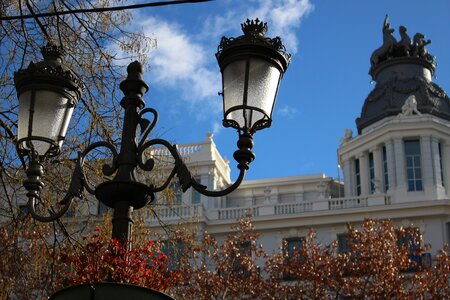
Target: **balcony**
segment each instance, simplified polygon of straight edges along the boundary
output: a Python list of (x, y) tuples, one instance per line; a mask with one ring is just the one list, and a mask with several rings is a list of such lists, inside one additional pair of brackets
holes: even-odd
[(159, 221), (167, 222), (200, 221), (206, 222), (215, 221), (224, 221), (228, 220), (233, 221), (250, 213), (255, 218), (267, 216), (275, 216), (299, 215), (312, 212), (319, 212), (354, 209), (372, 206), (389, 205), (390, 201), (388, 195), (370, 195), (362, 197), (337, 198), (289, 203), (266, 204), (243, 207), (220, 208), (208, 209), (201, 204), (191, 205), (162, 206), (153, 208), (153, 212), (148, 210), (146, 219), (149, 224), (153, 225)]

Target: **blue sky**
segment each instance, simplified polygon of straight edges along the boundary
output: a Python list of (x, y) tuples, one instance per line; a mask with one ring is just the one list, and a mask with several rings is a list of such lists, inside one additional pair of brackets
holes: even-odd
[(436, 82), (446, 91), (450, 91), (450, 1), (386, 0), (369, 1), (359, 0), (309, 0), (217, 0), (211, 2), (146, 9), (134, 12), (134, 25), (142, 27), (146, 34), (157, 39), (157, 48), (149, 53), (150, 69), (146, 70), (145, 80), (151, 87), (145, 98), (148, 106), (156, 107), (161, 118), (155, 130), (157, 135), (177, 144), (191, 143), (204, 140), (208, 131), (214, 132), (214, 139), (222, 155), (230, 159), (233, 181), (236, 175), (236, 164), (231, 155), (236, 149), (237, 133), (232, 129), (222, 127), (222, 102), (217, 93), (221, 88), (221, 76), (214, 56), (221, 36), (241, 36), (240, 25), (247, 18), (259, 18), (269, 23), (268, 36), (280, 35), (293, 58), (281, 84), (273, 117), (273, 126), (254, 135), (256, 159), (249, 169), (247, 179), (267, 178), (321, 173), (337, 177), (337, 147), (346, 127), (356, 133), (355, 120), (359, 115), (365, 98), (373, 87), (368, 72), (370, 66), (369, 59), (372, 52), (382, 44), (381, 30), (385, 14), (389, 14), (390, 22), (398, 39), (398, 26), (405, 25), (411, 38), (416, 32), (420, 32), (433, 42), (427, 47), (437, 58)]

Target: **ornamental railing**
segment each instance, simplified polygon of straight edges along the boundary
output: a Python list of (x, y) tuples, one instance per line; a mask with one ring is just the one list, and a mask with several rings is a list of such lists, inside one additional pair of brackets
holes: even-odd
[[(311, 200), (288, 203), (280, 203), (255, 205), (246, 207), (216, 208), (211, 209), (205, 208), (202, 204), (190, 205), (180, 205), (156, 207), (151, 211), (149, 211), (147, 220), (155, 221), (159, 219), (167, 221), (187, 221), (191, 220), (208, 221), (235, 220), (249, 214), (256, 218), (267, 216), (279, 216), (301, 214), (312, 212), (323, 211), (353, 209), (362, 208), (372, 206), (389, 205), (390, 201), (389, 197), (385, 195), (370, 195), (368, 196)], [(152, 214), (156, 213), (157, 217)]]

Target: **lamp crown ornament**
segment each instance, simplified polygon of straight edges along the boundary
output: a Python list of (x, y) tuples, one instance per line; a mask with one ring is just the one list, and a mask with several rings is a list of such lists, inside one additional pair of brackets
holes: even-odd
[(50, 43), (47, 44), (47, 45), (41, 48), (41, 52), (45, 60), (46, 59), (60, 59), (62, 62), (63, 57), (66, 55), (66, 51), (65, 50), (62, 46), (58, 46), (54, 44)]
[(257, 18), (254, 20), (247, 19), (244, 23), (241, 24), (242, 31), (247, 35), (255, 35), (264, 36), (267, 31), (268, 31), (268, 27), (266, 22), (262, 22)]
[(255, 20), (248, 19), (243, 23), (241, 23), (241, 28), (244, 34), (236, 38), (231, 37), (229, 38), (223, 36), (218, 47), (218, 50), (216, 54), (217, 59), (220, 61), (219, 57), (231, 47), (242, 47), (251, 45), (253, 47), (264, 47), (273, 51), (277, 51), (283, 58), (279, 60), (283, 65), (284, 70), (287, 69), (291, 59), (291, 55), (286, 49), (282, 42), (280, 37), (269, 38), (265, 36), (266, 33), (269, 29), (267, 23), (256, 18)]
[(57, 80), (63, 82), (63, 86), (67, 87), (70, 90), (78, 94), (78, 99), (79, 99), (84, 88), (84, 86), (81, 80), (76, 73), (75, 73), (63, 62), (63, 58), (66, 54), (66, 52), (62, 46), (57, 46), (50, 43), (41, 48), (41, 53), (44, 59), (43, 61), (35, 63), (30, 61), (28, 68), (20, 70), (14, 73), (14, 80), (17, 91), (19, 92), (24, 85), (40, 83), (46, 83), (50, 79)]

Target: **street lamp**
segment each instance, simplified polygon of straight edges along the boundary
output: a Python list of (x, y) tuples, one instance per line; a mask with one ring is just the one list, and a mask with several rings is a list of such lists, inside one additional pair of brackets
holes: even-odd
[[(136, 61), (130, 64), (127, 69), (127, 78), (119, 84), (124, 96), (120, 104), (125, 110), (123, 123), (122, 140), (119, 152), (110, 142), (97, 142), (88, 146), (78, 157), (68, 190), (65, 196), (59, 203), (59, 209), (51, 208), (46, 216), (38, 213), (36, 207), (39, 203), (43, 186), (42, 178), (44, 171), (42, 162), (49, 158), (58, 155), (75, 105), (81, 96), (82, 85), (80, 79), (62, 62), (63, 52), (60, 47), (48, 46), (41, 49), (45, 61), (35, 64), (31, 63), (28, 68), (16, 72), (14, 78), (19, 100), (19, 123), (17, 148), (21, 161), (29, 161), (26, 172), (27, 178), (23, 184), (27, 191), (29, 210), (34, 219), (45, 222), (54, 221), (66, 212), (75, 197), (80, 198), (84, 189), (92, 194), (105, 205), (114, 209), (112, 237), (126, 244), (130, 239), (132, 227), (132, 211), (143, 207), (153, 200), (156, 193), (165, 189), (176, 175), (184, 192), (190, 187), (207, 196), (222, 196), (230, 193), (240, 185), (250, 164), (254, 160), (252, 136), (256, 131), (270, 126), (274, 104), (280, 80), (288, 66), (290, 57), (278, 37), (272, 39), (264, 36), (268, 25), (257, 19), (240, 24), (245, 34), (236, 38), (222, 38), (216, 55), (223, 78), (224, 126), (237, 129), (239, 137), (237, 145), (238, 149), (234, 154), (240, 173), (235, 183), (221, 191), (209, 191), (194, 179), (180, 155), (176, 146), (163, 139), (146, 139), (157, 122), (158, 113), (152, 108), (144, 108), (145, 104), (142, 98), (149, 88), (142, 79), (143, 73), (142, 65)], [(154, 167), (154, 160), (144, 158), (144, 151), (156, 145), (165, 146), (174, 159), (174, 168), (161, 186), (149, 185), (137, 181), (135, 174), (138, 169), (151, 172)], [(114, 178), (95, 187), (89, 186), (83, 170), (84, 160), (88, 152), (103, 146), (112, 152), (112, 164), (103, 166), (103, 174)], [(147, 113), (154, 115), (151, 122), (143, 116)], [(141, 133), (138, 137), (138, 125), (141, 129)]]

